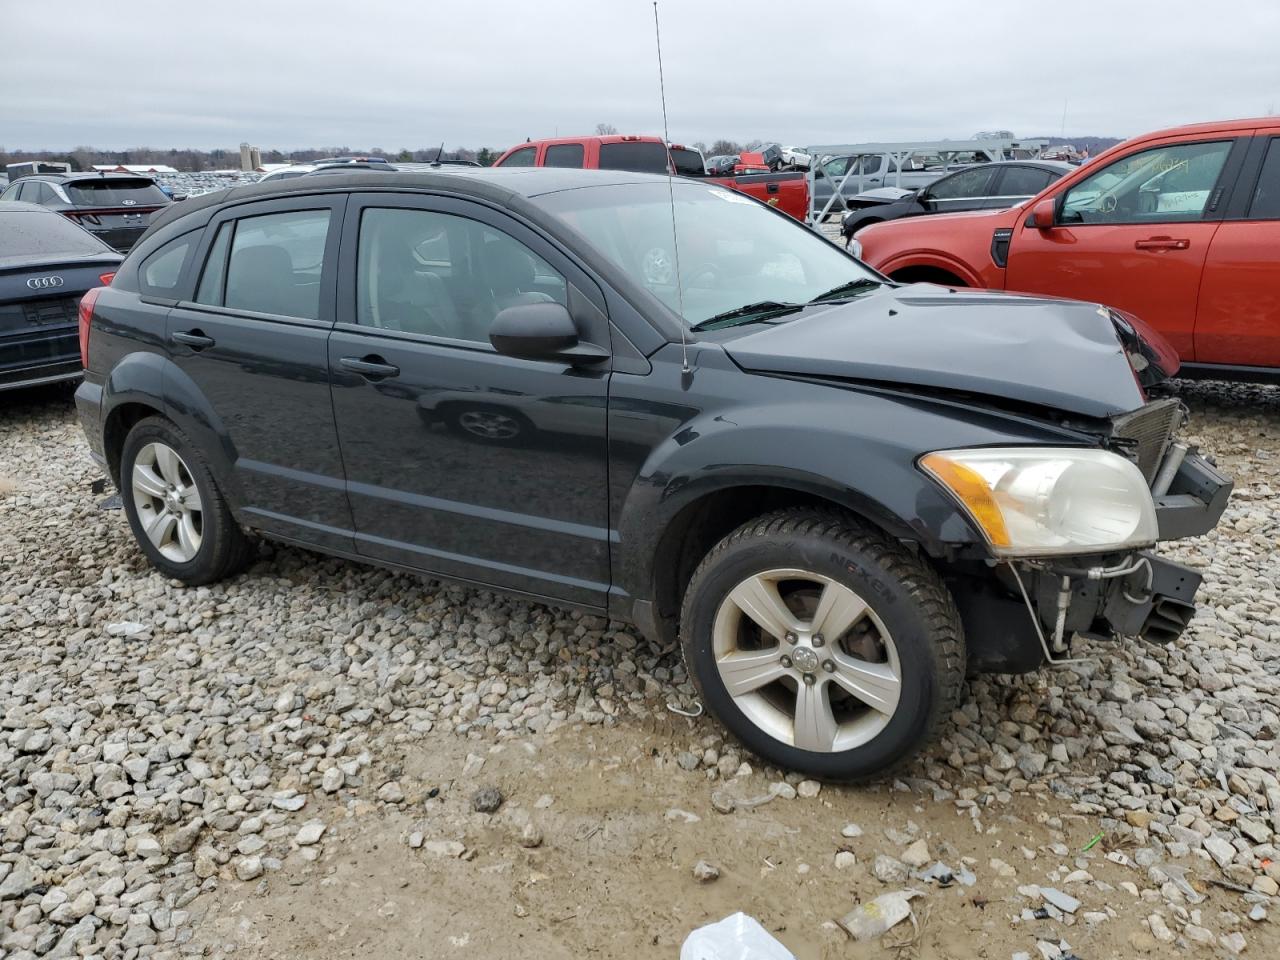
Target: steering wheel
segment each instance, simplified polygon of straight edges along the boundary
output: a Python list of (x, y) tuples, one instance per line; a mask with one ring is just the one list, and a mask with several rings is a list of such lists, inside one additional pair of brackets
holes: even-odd
[(693, 264), (690, 268), (681, 270), (681, 289), (684, 293), (696, 286), (707, 288), (714, 288), (720, 286), (720, 268), (709, 260)]
[(1116, 210), (1118, 203), (1117, 197), (1113, 194), (1108, 193), (1103, 195), (1099, 207), (1100, 211), (1104, 213), (1110, 213)]

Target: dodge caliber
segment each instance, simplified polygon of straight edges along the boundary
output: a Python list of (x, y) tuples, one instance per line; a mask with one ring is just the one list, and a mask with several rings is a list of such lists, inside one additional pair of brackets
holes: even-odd
[(1096, 304), (895, 284), (767, 205), (715, 185), (623, 172), (518, 168), (301, 178), (193, 199), (162, 211), (108, 286), (87, 295), (82, 331), (87, 370), (76, 401), (93, 457), (119, 489), (137, 545), (160, 573), (195, 586), (242, 570), (258, 536), (405, 571), (462, 581), (625, 620), (656, 644), (678, 643), (705, 707), (761, 758), (812, 775), (853, 780), (879, 774), (925, 745), (957, 704), (967, 670), (1027, 671), (1073, 656), (1080, 636), (1174, 643), (1192, 618), (1200, 574), (1159, 555), (1160, 542), (1208, 533), (1223, 513), (1232, 484), (1178, 435), (1187, 414), (1177, 400), (1146, 392), (1178, 367), (1169, 346), (1131, 319)]

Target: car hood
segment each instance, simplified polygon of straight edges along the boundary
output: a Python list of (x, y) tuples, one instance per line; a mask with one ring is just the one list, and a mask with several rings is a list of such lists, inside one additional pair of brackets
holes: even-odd
[[(1009, 218), (1012, 211), (1020, 209), (1021, 204), (1012, 208), (966, 211), (930, 215), (929, 220), (933, 222), (949, 222), (967, 220), (998, 220)], [(874, 231), (876, 235), (899, 229), (913, 230), (919, 227), (910, 220), (892, 220), (881, 223), (869, 225), (858, 232), (861, 240), (864, 233)], [(1016, 222), (1015, 215), (1010, 222)]]
[[(1113, 312), (1095, 304), (974, 290), (954, 290), (927, 283), (886, 289), (827, 310), (810, 310), (786, 323), (735, 328), (741, 335), (722, 344), (734, 361), (747, 370), (971, 393), (1101, 418), (1136, 409), (1147, 401), (1128, 356), (1152, 334), (1129, 325), (1123, 336), (1136, 338), (1127, 348)], [(1151, 345), (1142, 356), (1159, 373), (1158, 357), (1173, 354), (1163, 342)]]

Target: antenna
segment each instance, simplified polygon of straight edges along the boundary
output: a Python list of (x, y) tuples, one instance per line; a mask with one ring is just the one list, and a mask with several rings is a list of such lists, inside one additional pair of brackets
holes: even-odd
[(668, 156), (667, 169), (667, 176), (672, 229), (673, 249), (673, 256), (680, 320), (682, 364), (682, 374), (691, 373), (688, 358), (688, 350), (683, 303), (683, 289), (681, 279), (673, 185), (672, 161), (670, 154), (670, 143), (665, 96), (665, 85), (662, 62), (658, 5), (658, 0), (653, 0), (655, 27), (663, 120), (664, 144)]

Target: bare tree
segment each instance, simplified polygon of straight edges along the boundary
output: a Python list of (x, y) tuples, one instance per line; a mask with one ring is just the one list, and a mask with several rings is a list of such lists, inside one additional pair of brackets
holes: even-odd
[(619, 132), (616, 127), (610, 124), (602, 123), (598, 123), (596, 126), (596, 135), (603, 136), (615, 135)]

